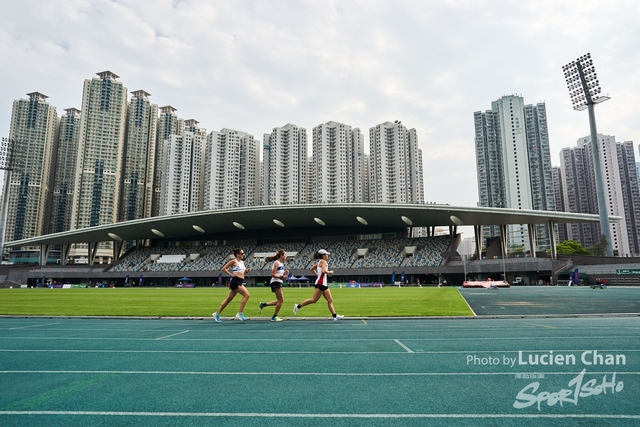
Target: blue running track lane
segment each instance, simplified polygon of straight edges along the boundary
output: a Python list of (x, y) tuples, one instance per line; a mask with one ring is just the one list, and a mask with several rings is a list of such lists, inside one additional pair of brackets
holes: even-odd
[(80, 426), (95, 425), (149, 426), (234, 425), (508, 425), (640, 425), (639, 317), (602, 318), (386, 320), (251, 322), (227, 321), (220, 324), (203, 320), (119, 320), (0, 318), (0, 426), (48, 425)]
[(360, 319), (270, 322), (257, 320), (214, 323), (212, 319), (160, 320), (2, 317), (0, 323), (0, 426), (203, 426), (372, 426), (640, 426), (640, 318), (636, 315), (603, 316), (382, 320)]

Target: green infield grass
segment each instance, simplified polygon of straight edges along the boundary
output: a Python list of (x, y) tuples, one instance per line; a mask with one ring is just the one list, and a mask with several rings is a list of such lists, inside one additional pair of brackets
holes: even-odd
[[(209, 317), (219, 306), (228, 293), (228, 288), (110, 288), (30, 289), (0, 289), (0, 315), (85, 316), (182, 317)], [(451, 287), (445, 288), (388, 288), (331, 288), (335, 309), (340, 314), (351, 317), (457, 316), (472, 316), (472, 312), (456, 288)], [(251, 297), (243, 313), (248, 317), (270, 317), (275, 307), (266, 307), (260, 315), (257, 307), (261, 301), (268, 302), (275, 299), (269, 288), (249, 288)], [(292, 317), (292, 305), (312, 296), (314, 288), (284, 288), (285, 301), (279, 317)], [(298, 317), (329, 317), (326, 301), (321, 297), (317, 304), (307, 306), (299, 311)], [(222, 317), (232, 317), (237, 312), (241, 297), (237, 295), (222, 313)]]

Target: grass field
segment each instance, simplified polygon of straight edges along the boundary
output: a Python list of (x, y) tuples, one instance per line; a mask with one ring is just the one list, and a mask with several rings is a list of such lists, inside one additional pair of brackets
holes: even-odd
[[(210, 317), (229, 292), (226, 288), (78, 288), (72, 289), (0, 289), (0, 315), (88, 316), (197, 317)], [(350, 317), (457, 316), (474, 315), (456, 288), (380, 288), (350, 289), (331, 289), (337, 313)], [(273, 307), (266, 307), (260, 315), (257, 309), (260, 301), (268, 302), (275, 299), (269, 288), (248, 288), (252, 295), (243, 313), (248, 317), (270, 317), (273, 313)], [(284, 288), (285, 301), (279, 316), (292, 317), (292, 305), (312, 296), (313, 288)], [(329, 317), (326, 301), (322, 297), (317, 304), (305, 307), (298, 313), (298, 317)], [(235, 316), (241, 298), (239, 294), (222, 313), (223, 317)]]

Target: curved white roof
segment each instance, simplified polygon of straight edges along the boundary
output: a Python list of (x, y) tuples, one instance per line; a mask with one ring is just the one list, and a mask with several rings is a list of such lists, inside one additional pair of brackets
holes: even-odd
[[(279, 230), (291, 228), (317, 228), (320, 234), (323, 227), (344, 228), (345, 234), (366, 233), (368, 229), (415, 227), (427, 227), (520, 224), (530, 224), (599, 222), (599, 215), (560, 212), (474, 207), (465, 207), (436, 204), (317, 204), (264, 206), (202, 211), (177, 215), (154, 217), (61, 232), (5, 243), (7, 247), (113, 241), (153, 239), (197, 239), (205, 236), (209, 238), (236, 232), (242, 239), (242, 232), (247, 232), (247, 238), (251, 238), (250, 232), (260, 230)], [(621, 217), (609, 217), (612, 222), (621, 221)]]

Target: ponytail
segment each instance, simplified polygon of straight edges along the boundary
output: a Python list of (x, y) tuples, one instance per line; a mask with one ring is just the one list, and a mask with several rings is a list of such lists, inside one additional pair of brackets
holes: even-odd
[(283, 249), (279, 249), (274, 256), (271, 257), (271, 260), (274, 261), (280, 258), (285, 252), (285, 250)]

